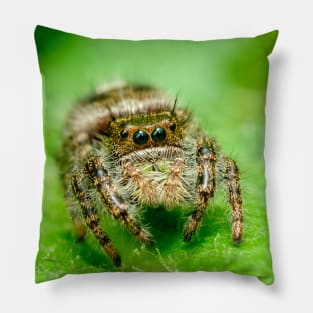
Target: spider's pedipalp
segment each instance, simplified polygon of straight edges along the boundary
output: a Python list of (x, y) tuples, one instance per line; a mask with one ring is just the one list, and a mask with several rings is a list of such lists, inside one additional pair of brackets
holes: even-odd
[(157, 203), (158, 194), (154, 184), (152, 183), (151, 179), (148, 178), (138, 169), (130, 162), (128, 160), (123, 167), (123, 173), (127, 180), (129, 185), (128, 189), (133, 188), (134, 200), (135, 201), (141, 200), (145, 204), (152, 205)]
[(197, 143), (197, 147), (198, 179), (197, 194), (196, 207), (189, 218), (184, 228), (184, 232), (183, 236), (185, 241), (190, 241), (193, 235), (199, 227), (209, 201), (214, 195), (216, 182), (215, 165), (216, 159), (216, 155), (213, 142), (206, 139), (202, 139)]
[(119, 267), (121, 264), (121, 258), (118, 252), (113, 245), (112, 245), (108, 236), (103, 230), (99, 224), (99, 219), (97, 211), (93, 204), (89, 194), (88, 195), (88, 190), (85, 190), (83, 180), (84, 180), (84, 176), (80, 174), (75, 174), (72, 178), (71, 183), (73, 192), (79, 202), (85, 222), (99, 242), (107, 254), (113, 262), (115, 266)]
[(186, 192), (187, 191), (183, 188), (182, 183), (181, 176), (182, 178), (182, 172), (186, 166), (184, 160), (180, 158), (175, 158), (177, 159), (174, 159), (173, 163), (170, 169), (169, 175), (164, 184), (163, 189), (161, 193), (161, 196), (162, 200), (167, 207), (171, 207), (180, 202), (186, 197), (187, 197)]
[(129, 205), (124, 199), (118, 192), (116, 187), (111, 181), (110, 176), (103, 163), (99, 157), (94, 157), (89, 159), (85, 167), (85, 172), (88, 177), (99, 193), (105, 204), (108, 212), (110, 214), (116, 219), (122, 222), (131, 233), (140, 241), (149, 246), (154, 246), (154, 241), (151, 234), (141, 226), (141, 224), (130, 214), (129, 209)]

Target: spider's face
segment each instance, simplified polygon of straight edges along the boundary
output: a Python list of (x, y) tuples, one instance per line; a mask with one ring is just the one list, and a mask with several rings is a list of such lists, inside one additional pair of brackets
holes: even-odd
[(181, 147), (182, 141), (182, 126), (175, 114), (168, 112), (162, 112), (160, 113), (154, 113), (126, 118), (119, 118), (111, 122), (110, 129), (110, 136), (112, 141), (114, 153), (119, 156), (123, 156), (136, 151), (139, 150), (151, 148), (168, 146), (177, 147)]

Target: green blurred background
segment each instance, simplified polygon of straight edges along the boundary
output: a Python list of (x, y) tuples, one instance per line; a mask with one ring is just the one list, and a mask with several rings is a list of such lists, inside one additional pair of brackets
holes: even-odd
[(199, 42), (162, 40), (136, 41), (90, 39), (39, 26), (35, 32), (39, 63), (43, 81), (43, 99), (44, 136), (46, 157), (43, 202), (39, 249), (36, 262), (36, 282), (51, 280), (70, 273), (84, 273), (116, 270), (107, 259), (95, 238), (89, 234), (85, 242), (77, 243), (68, 209), (64, 200), (56, 159), (61, 148), (65, 117), (79, 99), (91, 93), (101, 85), (117, 81), (155, 85), (174, 95), (179, 94), (180, 103), (191, 110), (202, 128), (218, 141), (225, 153), (236, 160), (241, 171), (245, 222), (244, 242), (239, 246), (234, 246), (231, 240), (230, 209), (222, 189), (217, 193), (208, 209), (200, 229), (190, 244), (182, 242), (182, 229), (189, 212), (179, 208), (169, 213), (162, 208), (146, 208), (141, 215), (141, 220), (148, 225), (156, 240), (155, 249), (145, 248), (115, 221), (106, 216), (102, 216), (103, 227), (110, 235), (113, 243), (121, 253), (123, 264), (121, 271), (227, 271), (256, 276), (266, 284), (273, 283), (273, 277), (265, 205), (265, 185), (263, 152), (264, 146), (264, 111), (268, 70), (267, 55), (271, 53), (277, 37), (277, 31), (254, 38), (231, 39)]

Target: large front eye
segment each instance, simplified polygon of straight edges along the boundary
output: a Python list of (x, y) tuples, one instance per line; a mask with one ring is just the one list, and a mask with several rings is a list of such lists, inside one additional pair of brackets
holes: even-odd
[(133, 141), (137, 144), (142, 145), (144, 144), (149, 140), (149, 136), (146, 132), (142, 130), (138, 130), (138, 131), (134, 133), (133, 137)]
[(158, 142), (163, 141), (166, 137), (166, 132), (163, 128), (159, 127), (157, 128), (152, 132), (151, 136), (154, 141)]

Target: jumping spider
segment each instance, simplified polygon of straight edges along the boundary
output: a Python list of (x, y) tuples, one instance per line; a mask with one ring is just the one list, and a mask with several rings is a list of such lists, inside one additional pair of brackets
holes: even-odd
[(121, 260), (119, 253), (113, 245), (108, 235), (99, 224), (99, 212), (105, 211), (121, 223), (141, 242), (149, 246), (155, 244), (152, 235), (140, 223), (135, 214), (145, 205), (153, 207), (161, 205), (168, 209), (178, 205), (188, 203), (194, 207), (183, 229), (183, 241), (190, 241), (199, 226), (218, 183), (224, 184), (229, 202), (232, 208), (232, 241), (237, 244), (241, 242), (243, 230), (243, 213), (239, 171), (235, 161), (223, 155), (215, 142), (193, 122), (189, 113), (184, 109), (176, 108), (177, 99), (173, 100), (156, 88), (136, 85), (125, 85), (100, 92), (75, 107), (68, 118), (60, 165), (65, 186), (66, 196), (77, 233), (81, 240), (86, 236), (85, 224), (91, 230), (115, 266), (120, 266)]

